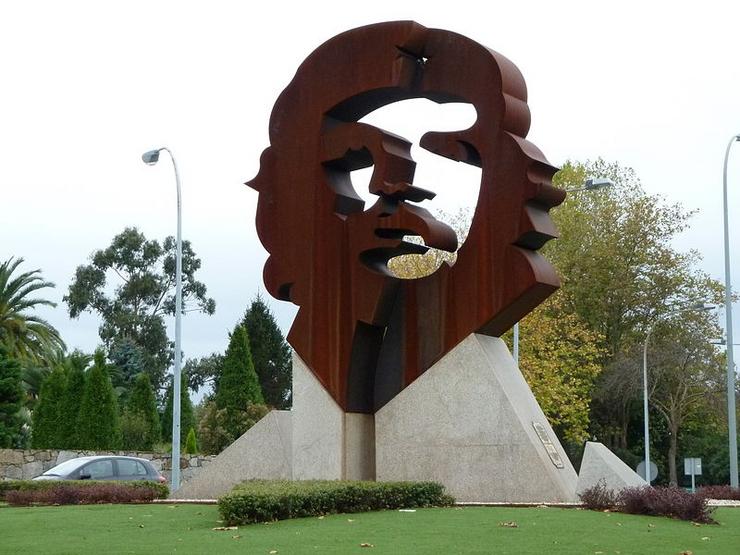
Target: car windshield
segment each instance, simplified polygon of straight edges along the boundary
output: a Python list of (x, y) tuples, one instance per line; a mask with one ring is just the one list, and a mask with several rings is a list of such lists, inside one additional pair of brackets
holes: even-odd
[(43, 473), (45, 475), (49, 475), (64, 476), (70, 473), (78, 468), (88, 460), (72, 459), (59, 464)]

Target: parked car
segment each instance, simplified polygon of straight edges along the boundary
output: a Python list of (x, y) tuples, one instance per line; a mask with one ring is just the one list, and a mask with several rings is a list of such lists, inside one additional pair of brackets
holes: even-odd
[(38, 480), (113, 480), (120, 481), (145, 480), (166, 483), (166, 478), (154, 468), (149, 460), (125, 456), (87, 456), (68, 460), (59, 464), (33, 479)]

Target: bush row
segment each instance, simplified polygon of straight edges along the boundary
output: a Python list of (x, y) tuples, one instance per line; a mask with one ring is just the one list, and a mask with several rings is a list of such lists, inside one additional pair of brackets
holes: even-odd
[(713, 523), (712, 511), (707, 504), (707, 497), (699, 494), (692, 494), (683, 489), (675, 487), (655, 487), (647, 486), (626, 488), (617, 493), (607, 488), (605, 482), (601, 481), (594, 486), (584, 491), (580, 496), (585, 508), (596, 510), (611, 510), (631, 514), (658, 516), (664, 516), (703, 523)]
[[(0, 500), (4, 500), (11, 504), (17, 504), (26, 505), (32, 503), (54, 504), (101, 503), (145, 502), (158, 498), (166, 498), (169, 493), (168, 485), (149, 481), (121, 482), (83, 480), (85, 481), (21, 480), (0, 481)], [(68, 498), (72, 501), (63, 501)]]
[(245, 524), (336, 513), (348, 513), (416, 507), (448, 506), (454, 503), (454, 499), (444, 493), (444, 485), (432, 482), (309, 481), (268, 481), (257, 480), (245, 482), (235, 487), (233, 491), (219, 499), (219, 511), (226, 525)]
[(696, 494), (708, 499), (731, 500), (740, 500), (740, 488), (727, 485), (715, 485), (711, 486), (699, 487)]

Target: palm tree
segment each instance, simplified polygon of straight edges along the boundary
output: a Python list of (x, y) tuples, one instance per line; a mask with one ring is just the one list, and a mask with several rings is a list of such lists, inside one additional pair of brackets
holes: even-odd
[(47, 321), (28, 312), (42, 306), (56, 307), (55, 303), (45, 299), (29, 297), (36, 291), (49, 287), (54, 287), (53, 283), (43, 280), (40, 269), (12, 276), (23, 261), (23, 258), (11, 258), (0, 265), (0, 341), (8, 348), (10, 355), (24, 361), (36, 363), (48, 363), (58, 359), (59, 355), (66, 349), (58, 331)]

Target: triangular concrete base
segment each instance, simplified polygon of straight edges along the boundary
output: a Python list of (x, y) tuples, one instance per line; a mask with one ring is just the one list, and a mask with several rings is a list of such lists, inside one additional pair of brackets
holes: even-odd
[(228, 492), (240, 482), (251, 479), (292, 479), (292, 415), (290, 411), (274, 410), (269, 413), (222, 452), (211, 462), (169, 497), (177, 499), (213, 499)]
[(502, 339), (472, 334), (374, 415), (344, 413), (298, 356), (293, 357), (293, 410), (273, 411), (248, 431), (172, 496), (178, 498), (213, 498), (225, 493), (245, 479), (288, 479), (431, 480), (441, 482), (458, 501), (483, 502), (569, 502), (575, 500), (577, 475)]
[(407, 480), (431, 480), (441, 482), (458, 501), (479, 502), (569, 502), (575, 500), (577, 475), (502, 339), (472, 334), (375, 414), (377, 479), (384, 481)]
[(642, 478), (605, 446), (597, 442), (587, 442), (581, 464), (576, 491), (578, 495), (599, 483), (602, 479), (607, 489), (617, 492), (627, 487), (638, 487), (647, 485), (646, 481)]

